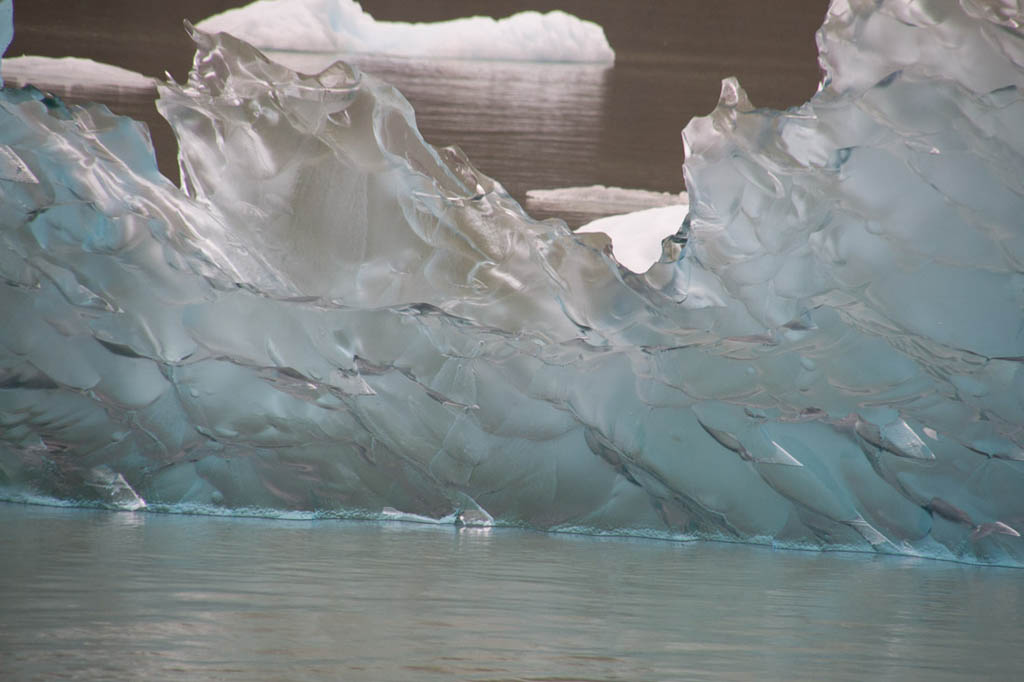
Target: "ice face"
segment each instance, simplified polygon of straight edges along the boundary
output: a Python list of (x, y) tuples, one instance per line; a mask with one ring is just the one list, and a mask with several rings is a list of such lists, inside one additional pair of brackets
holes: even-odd
[(378, 22), (354, 0), (259, 0), (249, 5), (209, 17), (196, 26), (205, 33), (227, 32), (263, 49), (356, 53), (371, 53), (410, 57), (428, 56), (445, 58), (608, 63), (614, 61), (614, 52), (608, 43), (601, 26), (560, 11), (541, 13), (534, 11), (521, 12), (502, 19), (479, 16), (432, 23)]
[[(726, 80), (717, 109), (684, 130), (690, 214), (655, 266), (639, 276), (618, 266), (601, 235), (572, 235), (560, 221), (533, 222), (496, 182), (478, 173), (456, 149), (433, 149), (419, 137), (409, 104), (389, 86), (340, 63), (312, 77), (295, 74), (228, 35), (195, 34), (198, 50), (188, 84), (162, 86), (159, 105), (181, 140), (182, 191), (158, 174), (144, 128), (97, 105), (69, 108), (35, 91), (5, 91), (0, 106), (0, 307), (11, 324), (0, 326), (0, 479), (6, 499), (52, 498), (113, 506), (444, 519), (678, 537), (701, 537), (1014, 563), (1024, 561), (1024, 403), (1022, 139), (1024, 110), (1017, 81), (970, 87), (939, 58), (918, 67), (893, 59), (894, 72), (875, 82), (856, 71), (853, 35), (907, 30), (924, 55), (951, 25), (990, 80), (1019, 54), (1020, 39), (991, 6), (931, 3), (909, 15), (905, 3), (835, 3), (819, 39), (829, 77), (809, 104), (787, 112), (755, 111), (736, 82)], [(877, 44), (901, 50), (906, 43), (881, 37)]]

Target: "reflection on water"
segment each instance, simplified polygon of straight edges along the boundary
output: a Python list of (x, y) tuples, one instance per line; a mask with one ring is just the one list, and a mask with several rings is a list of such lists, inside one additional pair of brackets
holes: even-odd
[(501, 530), (487, 532), (411, 524), (278, 521), (54, 509), (0, 504), (0, 666), (7, 679), (46, 679), (73, 674), (90, 679), (293, 679), (428, 680), (569, 679), (578, 680), (751, 679), (1010, 679), (1016, 676), (1015, 651), (1024, 629), (1021, 571), (879, 556), (782, 552), (743, 546), (590, 538)]

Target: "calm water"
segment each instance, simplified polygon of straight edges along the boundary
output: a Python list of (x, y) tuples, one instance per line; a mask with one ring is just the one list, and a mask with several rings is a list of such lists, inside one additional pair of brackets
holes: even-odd
[(0, 505), (0, 677), (6, 680), (100, 679), (343, 680), (896, 680), (1019, 679), (1019, 644), (1024, 633), (1024, 575), (1020, 571), (854, 554), (818, 554), (709, 543), (690, 544), (554, 535), (508, 530), (480, 531), (418, 525), (218, 518)]
[[(1024, 632), (1023, 571), (857, 555), (778, 552), (752, 547), (561, 536), (502, 530), (486, 533), (440, 527), (188, 517), (0, 505), (0, 679), (676, 680), (681, 679), (1020, 679), (1017, 651)], [(359, 57), (362, 68), (394, 82), (413, 101), (424, 136), (436, 145), (458, 143), (482, 170), (500, 179), (520, 200), (528, 189), (599, 183), (664, 191), (681, 190), (679, 131), (690, 117), (711, 111), (723, 76), (738, 75), (756, 104), (781, 108), (807, 100), (817, 81), (812, 34), (826, 8), (824, 0), (779, 3), (576, 0), (532, 5), (545, 10), (557, 6), (601, 22), (620, 57), (614, 67), (467, 63)], [(234, 4), (228, 0), (183, 0), (178, 3), (17, 1), (14, 53), (88, 56), (156, 76), (166, 69), (182, 81), (191, 55), (180, 17), (200, 18)], [(97, 99), (150, 124), (162, 170), (176, 179), (174, 138), (152, 107), (152, 92), (57, 90), (74, 101)], [(382, 19), (440, 19), (481, 11), (471, 0), (416, 3), (370, 0), (362, 4)], [(531, 3), (502, 0), (487, 7), (500, 16)]]

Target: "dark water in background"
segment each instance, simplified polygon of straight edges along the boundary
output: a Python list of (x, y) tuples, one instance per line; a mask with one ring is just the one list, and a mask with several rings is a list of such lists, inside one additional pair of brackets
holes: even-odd
[[(501, 17), (524, 9), (563, 9), (601, 24), (618, 56), (614, 67), (372, 59), (357, 59), (364, 69), (394, 83), (413, 102), (424, 137), (435, 145), (458, 144), (482, 171), (501, 181), (520, 201), (528, 189), (597, 184), (676, 192), (682, 190), (680, 130), (692, 116), (708, 114), (717, 101), (721, 78), (738, 75), (755, 105), (780, 108), (802, 104), (815, 90), (819, 76), (813, 35), (828, 8), (826, 0), (789, 0), (780, 3), (749, 0), (571, 0), (552, 1), (498, 0), (484, 3), (471, 0), (366, 0), (362, 6), (381, 20), (443, 20), (483, 12)], [(15, 37), (8, 55), (83, 56), (158, 77), (168, 70), (179, 82), (185, 79), (193, 49), (181, 25), (182, 17), (197, 21), (223, 9), (247, 3), (239, 0), (183, 0), (165, 3), (112, 0), (72, 2), (66, 0), (15, 0)], [(115, 96), (80, 90), (55, 92), (73, 101), (101, 99), (117, 111), (149, 123), (163, 173), (177, 180), (176, 148), (171, 131), (151, 106), (152, 94), (125, 93)]]
[(1024, 575), (1020, 570), (971, 567), (952, 563), (866, 555), (808, 553), (712, 543), (690, 544), (417, 525), (217, 518), (0, 505), (0, 678), (7, 680), (294, 680), (313, 679), (398, 681), (469, 680), (1019, 680), (1019, 649), (1024, 627)]

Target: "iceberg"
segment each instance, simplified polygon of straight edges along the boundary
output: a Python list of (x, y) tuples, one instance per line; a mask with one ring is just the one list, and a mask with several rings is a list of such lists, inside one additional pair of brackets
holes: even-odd
[(622, 268), (602, 234), (574, 234), (559, 220), (536, 221), (456, 148), (434, 148), (421, 139), (409, 104), (390, 86), (339, 61), (313, 76), (290, 71), (234, 36), (193, 30), (197, 55), (188, 82), (160, 84), (158, 107), (179, 136), (182, 187), (158, 174), (145, 128), (98, 105), (70, 106), (32, 88), (3, 90), (0, 105), (0, 481), (3, 500), (58, 501), (129, 509), (419, 519), (568, 531), (756, 542), (782, 547), (856, 550), (1012, 565), (1024, 563), (1024, 159), (1024, 39), (1001, 2), (834, 1), (818, 38), (824, 79), (810, 102), (784, 112), (756, 109), (735, 80), (724, 81), (718, 107), (683, 130), (689, 212), (646, 273)]
[(561, 11), (546, 12), (524, 11), (502, 19), (478, 16), (431, 23), (416, 23), (377, 21), (354, 0), (259, 0), (247, 6), (226, 11), (199, 22), (196, 27), (207, 33), (226, 32), (265, 50), (342, 53), (371, 53), (405, 57), (426, 57), (468, 59), (606, 63), (614, 61), (614, 55), (601, 26)]

